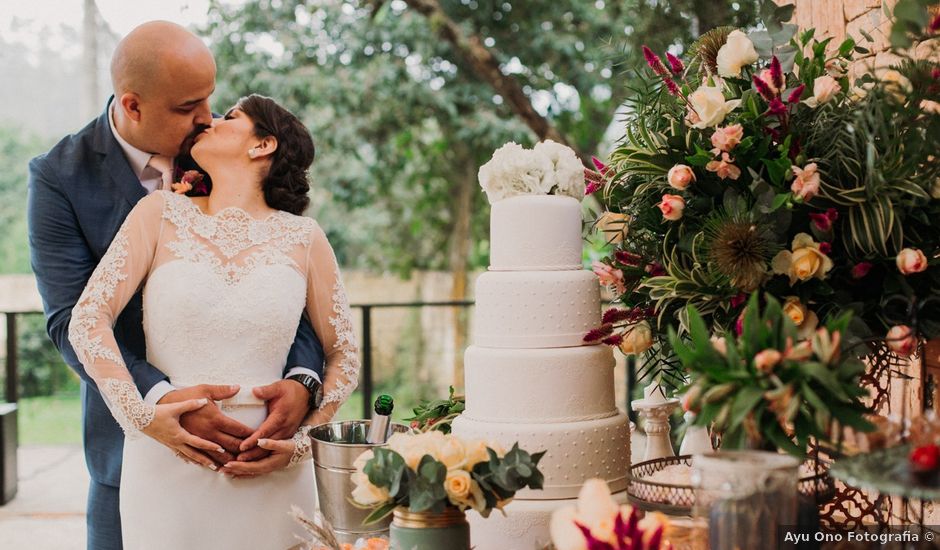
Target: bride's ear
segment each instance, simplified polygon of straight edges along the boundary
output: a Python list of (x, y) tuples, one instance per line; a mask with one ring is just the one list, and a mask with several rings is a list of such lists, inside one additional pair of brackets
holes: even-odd
[(249, 156), (253, 159), (262, 159), (271, 155), (277, 150), (278, 144), (277, 139), (273, 136), (267, 136), (259, 140), (261, 141), (249, 150)]

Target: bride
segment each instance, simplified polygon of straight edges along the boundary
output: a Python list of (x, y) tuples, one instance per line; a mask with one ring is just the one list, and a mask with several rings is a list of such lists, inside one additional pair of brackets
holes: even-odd
[[(307, 434), (311, 426), (328, 421), (355, 388), (359, 365), (348, 303), (333, 251), (322, 229), (313, 219), (301, 216), (308, 205), (306, 172), (314, 158), (314, 147), (310, 134), (297, 118), (268, 98), (251, 94), (196, 138), (191, 155), (213, 180), (212, 196), (193, 198), (167, 191), (153, 193), (136, 204), (93, 274), (72, 313), (68, 338), (127, 436), (124, 448), (120, 500), (124, 546), (129, 549), (286, 548), (296, 543), (293, 533), (303, 533), (288, 516), (292, 504), (312, 512), (317, 501), (313, 473), (308, 461), (310, 446)], [(153, 406), (143, 401), (121, 356), (111, 328), (128, 301), (141, 287), (148, 360), (181, 387), (199, 384), (266, 385), (280, 378), (301, 315), (306, 313), (326, 352), (323, 405), (311, 414), (291, 441), (260, 440), (259, 445), (273, 452), (269, 457), (254, 463), (231, 462), (218, 471), (191, 465), (202, 458), (193, 449), (216, 452), (218, 445), (192, 435), (180, 427), (179, 415), (206, 405), (205, 399)], [(255, 429), (266, 417), (265, 403), (245, 392), (220, 404), (224, 413)]]

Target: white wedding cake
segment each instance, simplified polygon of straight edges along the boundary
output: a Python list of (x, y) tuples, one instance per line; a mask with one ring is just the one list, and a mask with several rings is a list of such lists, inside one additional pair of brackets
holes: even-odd
[[(596, 276), (582, 268), (581, 209), (579, 195), (518, 194), (491, 192), (499, 182), (484, 181), (486, 165), (481, 171), (481, 182), (493, 203), (491, 215), (491, 267), (477, 279), (475, 295), (474, 342), (465, 353), (466, 410), (452, 425), (455, 433), (468, 438), (481, 438), (500, 443), (507, 449), (516, 442), (528, 452), (547, 451), (538, 467), (545, 475), (543, 491), (522, 490), (505, 509), (506, 517), (496, 511), (487, 519), (470, 514), (472, 544), (478, 549), (533, 550), (550, 543), (548, 526), (551, 512), (576, 498), (583, 483), (590, 478), (606, 479), (612, 492), (625, 492), (630, 464), (630, 431), (627, 416), (617, 409), (614, 398), (613, 355), (609, 347), (583, 345), (583, 335), (600, 324), (600, 292)], [(563, 187), (543, 185), (542, 192)], [(583, 169), (579, 169), (583, 197)], [(510, 151), (518, 156), (520, 148)]]

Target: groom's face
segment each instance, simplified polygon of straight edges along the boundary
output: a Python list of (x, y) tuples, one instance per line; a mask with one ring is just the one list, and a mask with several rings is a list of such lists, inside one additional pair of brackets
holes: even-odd
[(206, 63), (201, 67), (188, 66), (185, 70), (166, 71), (178, 77), (161, 83), (140, 100), (140, 117), (139, 126), (140, 134), (147, 142), (151, 151), (170, 156), (187, 153), (194, 136), (212, 123), (212, 118), (209, 99), (215, 88), (215, 65)]

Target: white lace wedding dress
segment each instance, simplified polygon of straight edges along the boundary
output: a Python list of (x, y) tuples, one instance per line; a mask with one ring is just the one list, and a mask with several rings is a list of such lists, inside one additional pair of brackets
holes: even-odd
[(311, 462), (251, 479), (231, 479), (207, 469), (185, 463), (168, 448), (140, 432), (153, 419), (154, 409), (141, 399), (116, 345), (112, 328), (115, 319), (142, 285), (147, 358), (179, 387), (201, 384), (240, 384), (243, 390), (235, 398), (219, 403), (224, 413), (255, 429), (267, 415), (265, 405), (250, 394), (250, 388), (280, 380), (301, 314), (306, 311), (326, 353), (324, 406), (337, 408), (356, 386), (359, 365), (348, 304), (333, 252), (320, 226), (313, 220), (279, 211), (262, 220), (252, 218), (242, 209), (228, 208), (210, 217), (189, 198), (167, 192), (157, 192), (140, 201), (127, 218), (74, 308), (69, 338), (88, 373), (94, 380), (126, 435), (120, 496), (124, 547), (129, 550), (246, 549), (285, 549), (297, 543), (293, 535), (304, 533), (289, 515), (292, 504), (300, 506), (309, 516), (315, 508), (316, 493)]

